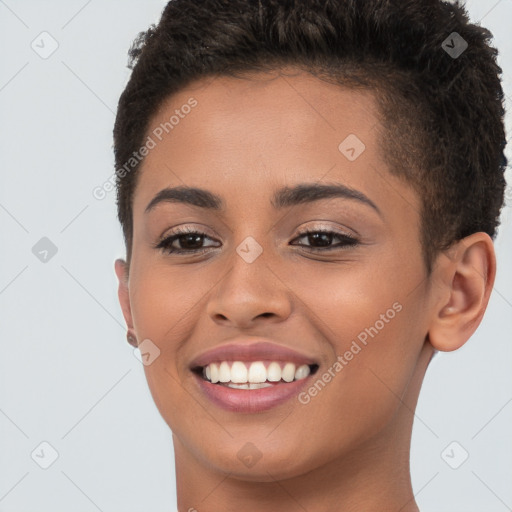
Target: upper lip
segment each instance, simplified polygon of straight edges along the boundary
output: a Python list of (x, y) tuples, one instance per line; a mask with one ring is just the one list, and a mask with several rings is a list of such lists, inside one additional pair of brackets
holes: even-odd
[(290, 348), (282, 345), (267, 341), (243, 341), (238, 342), (233, 342), (215, 347), (202, 353), (193, 359), (190, 365), (191, 370), (200, 367), (204, 367), (215, 361), (239, 361), (248, 362), (266, 360), (291, 362), (299, 365), (306, 364), (310, 365), (317, 364), (315, 359)]

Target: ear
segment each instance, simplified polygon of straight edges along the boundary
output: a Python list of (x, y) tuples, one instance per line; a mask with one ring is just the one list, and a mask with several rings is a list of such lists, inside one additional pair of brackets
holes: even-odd
[(131, 308), (129, 293), (128, 278), (128, 264), (123, 259), (117, 259), (115, 262), (115, 271), (119, 282), (118, 289), (118, 297), (125, 321), (127, 325), (128, 331), (127, 337), (128, 341), (132, 346), (136, 347), (138, 346), (134, 330)]
[(468, 340), (478, 327), (486, 310), (495, 279), (496, 269), (496, 260), (493, 242), (489, 235), (479, 231), (459, 241), (446, 252), (438, 261), (434, 271), (437, 275), (433, 278), (440, 284), (439, 293), (436, 293), (436, 304), (434, 310), (434, 314), (428, 334), (428, 339), (434, 348), (441, 351), (451, 351), (460, 348)]

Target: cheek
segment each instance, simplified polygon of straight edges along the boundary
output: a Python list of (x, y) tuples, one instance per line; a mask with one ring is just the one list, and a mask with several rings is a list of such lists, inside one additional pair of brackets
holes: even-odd
[(214, 286), (214, 282), (210, 283), (203, 272), (202, 279), (198, 278), (198, 273), (183, 270), (170, 272), (169, 268), (148, 264), (144, 268), (133, 274), (134, 279), (130, 285), (130, 291), (132, 314), (136, 331), (139, 337), (152, 339), (157, 343), (169, 345), (174, 340), (178, 341), (188, 336), (191, 326), (196, 320), (199, 309), (204, 308), (204, 301), (209, 289)]
[(176, 405), (187, 399), (179, 395), (183, 391), (182, 384), (183, 358), (181, 358), (181, 351), (197, 324), (199, 311), (203, 310), (205, 297), (209, 288), (206, 280), (197, 280), (187, 271), (187, 279), (175, 272), (171, 276), (168, 270), (148, 265), (144, 271), (133, 272), (130, 287), (131, 307), (135, 331), (139, 341), (150, 340), (157, 347), (158, 355), (150, 364), (144, 366), (147, 381), (154, 400), (164, 418), (169, 420)]
[(415, 314), (407, 288), (409, 282), (413, 282), (414, 269), (397, 268), (397, 265), (362, 265), (355, 262), (349, 262), (333, 267), (319, 263), (310, 265), (298, 272), (294, 269), (279, 269), (279, 276), (291, 292), (297, 318), (290, 321), (313, 328), (321, 334), (314, 337), (319, 340), (323, 339), (339, 355), (350, 349), (352, 340), (358, 340), (362, 346), (369, 346), (371, 340), (392, 338), (388, 343), (394, 347), (398, 347), (404, 334), (402, 330), (404, 317)]
[[(287, 435), (281, 440), (283, 448), (293, 454), (298, 442), (303, 448), (305, 457), (312, 464), (320, 464), (336, 455), (346, 454), (356, 446), (369, 440), (384, 430), (393, 420), (401, 406), (405, 393), (415, 369), (416, 360), (422, 344), (419, 336), (410, 333), (407, 328), (415, 311), (403, 304), (401, 311), (389, 310), (386, 323), (379, 316), (381, 311), (386, 315), (388, 303), (385, 299), (383, 309), (370, 302), (366, 304), (370, 309), (363, 313), (354, 303), (351, 309), (346, 301), (344, 312), (338, 312), (337, 322), (330, 324), (330, 341), (336, 354), (330, 365), (317, 373), (310, 386), (306, 388), (299, 398), (301, 404), (282, 429)], [(315, 431), (314, 439), (307, 434)]]
[(396, 396), (402, 396), (416, 365), (416, 361), (424, 342), (426, 332), (423, 303), (418, 293), (410, 293), (414, 288), (413, 283), (420, 283), (423, 275), (421, 265), (399, 265), (390, 259), (387, 265), (364, 266), (363, 272), (348, 268), (331, 270), (330, 274), (318, 275), (313, 279), (296, 278), (294, 291), (305, 306), (301, 314), (323, 336), (325, 351), (330, 354), (329, 372), (324, 371), (325, 379), (330, 382), (322, 390), (322, 398), (315, 399), (319, 407), (319, 402), (343, 405), (343, 411), (329, 410), (329, 415), (337, 422), (343, 423), (347, 408), (364, 417), (371, 417), (375, 425), (389, 417), (400, 403)]

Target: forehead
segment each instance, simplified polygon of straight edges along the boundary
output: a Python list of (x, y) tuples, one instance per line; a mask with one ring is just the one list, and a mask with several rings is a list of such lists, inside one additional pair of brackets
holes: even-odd
[[(259, 196), (268, 195), (280, 185), (301, 182), (337, 181), (377, 196), (382, 189), (383, 173), (387, 173), (378, 144), (381, 127), (375, 98), (371, 91), (356, 90), (323, 81), (305, 72), (274, 73), (255, 73), (239, 78), (221, 76), (197, 81), (165, 101), (151, 121), (147, 134), (156, 142), (141, 166), (133, 212), (142, 209), (162, 187), (186, 185), (209, 189), (218, 194), (244, 203), (243, 192)], [(390, 174), (385, 180), (394, 181)]]
[[(201, 140), (201, 149), (206, 150), (209, 145), (214, 145), (217, 151), (221, 146), (234, 155), (249, 151), (261, 142), (265, 143), (265, 151), (260, 157), (279, 148), (284, 152), (289, 148), (299, 151), (298, 145), (306, 144), (305, 149), (317, 146), (320, 138), (327, 144), (339, 142), (340, 137), (352, 133), (371, 143), (374, 138), (373, 130), (378, 124), (376, 103), (372, 91), (358, 91), (323, 81), (305, 72), (296, 72), (292, 75), (276, 73), (254, 73), (241, 78), (222, 76), (198, 81), (168, 99), (160, 108), (150, 124), (150, 133), (170, 120), (173, 113), (188, 112), (172, 120), (173, 127), (162, 135), (169, 144), (177, 146), (186, 144), (192, 134), (196, 143)], [(197, 104), (190, 112), (187, 103), (193, 99)]]

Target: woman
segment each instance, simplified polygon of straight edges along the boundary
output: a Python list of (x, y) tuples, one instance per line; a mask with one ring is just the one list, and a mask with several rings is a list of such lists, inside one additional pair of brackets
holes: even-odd
[(503, 93), (489, 31), (471, 23), (462, 7), (435, 0), (411, 2), (372, 0), (301, 1), (173, 0), (168, 4), (158, 25), (141, 34), (130, 51), (133, 72), (119, 103), (114, 131), (119, 215), (126, 241), (127, 259), (116, 261), (120, 300), (131, 344), (140, 348), (152, 397), (174, 436), (179, 511), (418, 511), (410, 483), (409, 451), (414, 412), (423, 378), (434, 353), (459, 349), (477, 329), (487, 306), (496, 271), (493, 243), (504, 193)]

